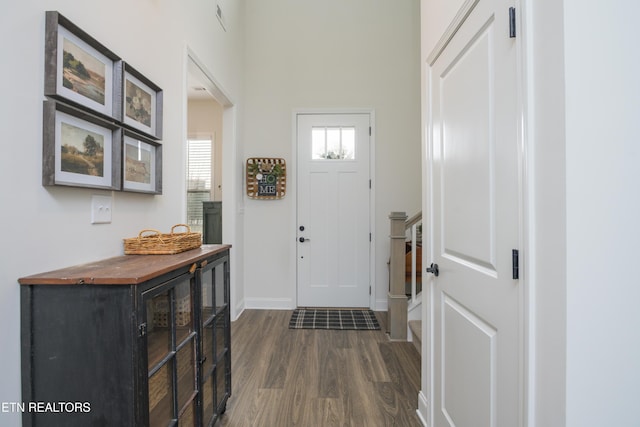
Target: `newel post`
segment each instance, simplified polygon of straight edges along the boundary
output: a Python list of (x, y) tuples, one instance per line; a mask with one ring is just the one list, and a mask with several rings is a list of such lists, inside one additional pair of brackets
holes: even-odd
[(390, 251), (389, 274), (388, 311), (388, 323), (387, 328), (392, 340), (407, 340), (407, 310), (408, 304), (405, 292), (405, 225), (407, 218), (406, 212), (393, 212), (389, 215), (390, 221)]

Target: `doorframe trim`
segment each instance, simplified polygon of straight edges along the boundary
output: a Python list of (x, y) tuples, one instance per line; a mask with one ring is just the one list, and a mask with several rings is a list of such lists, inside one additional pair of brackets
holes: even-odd
[[(369, 247), (369, 283), (371, 290), (369, 297), (369, 308), (376, 309), (376, 262), (375, 203), (375, 145), (375, 135), (376, 131), (375, 108), (294, 108), (292, 112), (292, 157), (288, 168), (290, 172), (289, 193), (293, 199), (292, 208), (292, 216), (297, 224), (297, 209), (298, 205), (297, 194), (298, 173), (297, 166), (298, 153), (297, 134), (297, 116), (302, 115), (368, 114), (370, 119), (371, 133), (369, 140), (369, 178), (371, 182), (369, 197), (369, 228), (371, 235), (371, 239)], [(291, 297), (294, 306), (297, 306), (298, 300), (297, 263), (297, 234), (295, 225), (290, 231), (291, 252), (294, 258), (293, 267), (290, 272), (293, 285)]]
[(522, 311), (521, 344), (522, 355), (521, 364), (522, 392), (521, 409), (522, 417), (521, 422), (523, 426), (535, 426), (536, 368), (535, 324), (536, 302), (534, 286), (536, 280), (535, 271), (535, 193), (533, 172), (535, 159), (534, 152), (535, 137), (533, 124), (535, 120), (532, 95), (533, 93), (531, 75), (533, 75), (532, 44), (533, 39), (531, 19), (533, 15), (531, 11), (532, 2), (525, 0), (515, 0), (516, 14), (516, 27), (518, 31), (516, 38), (516, 57), (519, 125), (518, 132), (519, 154), (520, 225), (521, 260), (520, 265), (521, 274), (520, 283), (522, 300), (521, 307)]

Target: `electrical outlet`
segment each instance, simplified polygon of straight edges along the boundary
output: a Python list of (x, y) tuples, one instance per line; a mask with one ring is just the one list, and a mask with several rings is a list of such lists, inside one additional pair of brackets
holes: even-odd
[(91, 203), (91, 224), (98, 224), (111, 223), (112, 215), (112, 198), (109, 196), (101, 196), (93, 195)]

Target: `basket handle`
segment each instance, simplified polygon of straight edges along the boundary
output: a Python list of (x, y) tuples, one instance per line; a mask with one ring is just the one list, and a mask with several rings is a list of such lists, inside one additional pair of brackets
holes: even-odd
[(145, 233), (148, 232), (155, 233), (160, 239), (160, 234), (161, 234), (158, 230), (152, 229), (144, 229), (139, 232), (138, 239), (140, 239), (144, 237), (153, 237), (153, 235), (142, 236), (144, 232)]
[(186, 233), (191, 233), (191, 230), (189, 225), (185, 224), (175, 224), (171, 229), (171, 234), (174, 234), (174, 229), (177, 227), (186, 227), (187, 230)]

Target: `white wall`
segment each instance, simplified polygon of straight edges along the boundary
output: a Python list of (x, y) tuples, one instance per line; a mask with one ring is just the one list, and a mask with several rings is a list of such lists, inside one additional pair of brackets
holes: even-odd
[(564, 0), (566, 91), (567, 261), (567, 426), (637, 426), (640, 421), (639, 389), (640, 379), (640, 309), (640, 284), (635, 267), (638, 263), (640, 235), (640, 119), (640, 57), (637, 46), (640, 35), (637, 17), (640, 13), (640, 4), (630, 0), (614, 0), (603, 7), (601, 1)]
[[(0, 222), (3, 229), (0, 247), (0, 321), (0, 365), (5, 368), (0, 387), (0, 402), (20, 402), (20, 304), (18, 278), (26, 275), (122, 254), (122, 238), (136, 235), (140, 229), (152, 227), (165, 230), (184, 219), (184, 163), (183, 142), (186, 135), (186, 47), (190, 47), (238, 104), (242, 94), (242, 2), (224, 1), (228, 32), (221, 31), (214, 14), (214, 1), (198, 0), (186, 3), (157, 0), (128, 1), (118, 0), (83, 2), (75, 0), (25, 0), (15, 4), (0, 16), (1, 49), (7, 61), (0, 72), (0, 127), (5, 150), (0, 159), (0, 193), (1, 197)], [(42, 163), (42, 126), (44, 27), (46, 10), (57, 10), (124, 59), (164, 90), (163, 195), (153, 196), (96, 190), (55, 187), (46, 188), (41, 185)], [(113, 216), (111, 225), (90, 225), (90, 202), (92, 194), (111, 195), (113, 199)], [(19, 413), (0, 413), (0, 425), (20, 425)]]
[[(403, 210), (410, 214), (420, 211), (419, 48), (419, 2), (415, 0), (397, 2), (378, 0), (328, 0), (309, 2), (282, 0), (248, 0), (246, 10), (246, 96), (245, 156), (283, 157), (289, 166), (295, 162), (292, 138), (292, 113), (296, 109), (374, 108), (376, 117), (375, 212), (376, 221), (373, 231), (376, 241), (376, 306), (386, 310), (389, 212)], [(295, 274), (295, 209), (294, 176), (288, 175), (288, 193), (284, 199), (277, 201), (245, 200), (246, 284), (246, 301), (248, 307), (293, 307), (296, 303)]]

